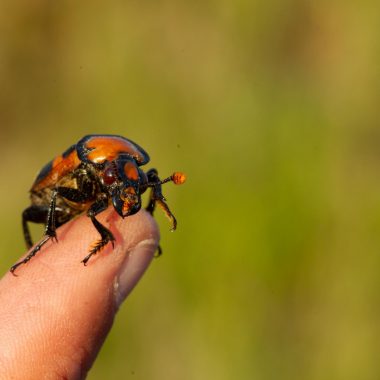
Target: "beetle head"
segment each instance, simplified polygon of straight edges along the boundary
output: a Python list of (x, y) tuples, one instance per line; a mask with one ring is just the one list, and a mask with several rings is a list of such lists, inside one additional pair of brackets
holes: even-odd
[(115, 209), (120, 216), (124, 218), (124, 217), (135, 214), (140, 210), (141, 206), (141, 200), (140, 196), (136, 190), (134, 186), (128, 186), (126, 187), (122, 186), (115, 189), (112, 196), (112, 202)]
[(121, 156), (111, 164), (119, 179), (112, 185), (112, 190), (111, 192), (113, 205), (118, 214), (123, 218), (136, 213), (140, 210), (141, 206), (140, 183), (140, 173), (136, 163), (130, 156)]

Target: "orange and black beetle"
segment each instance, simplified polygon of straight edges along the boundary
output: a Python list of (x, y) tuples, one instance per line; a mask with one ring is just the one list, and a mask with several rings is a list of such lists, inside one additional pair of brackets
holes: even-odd
[(109, 242), (113, 243), (115, 239), (112, 233), (96, 219), (96, 215), (105, 210), (111, 202), (119, 215), (123, 218), (137, 213), (141, 207), (141, 196), (148, 188), (152, 189), (147, 209), (152, 215), (156, 204), (160, 206), (171, 221), (173, 231), (176, 227), (176, 219), (169, 209), (162, 194), (161, 185), (172, 180), (176, 184), (182, 184), (185, 180), (185, 175), (177, 171), (171, 176), (163, 180), (159, 179), (157, 170), (151, 169), (145, 172), (139, 167), (149, 162), (149, 155), (137, 144), (121, 136), (113, 135), (87, 135), (60, 155), (55, 158), (42, 168), (30, 190), (31, 196), (31, 206), (25, 209), (22, 215), (22, 221), (25, 240), (28, 248), (33, 246), (27, 222), (45, 223), (45, 236), (24, 259), (11, 267), (10, 271), (14, 273), (17, 267), (28, 262), (41, 248), (50, 239), (56, 239), (56, 228), (64, 224), (79, 214), (86, 211), (101, 238), (97, 241), (88, 254), (82, 261), (86, 265), (91, 256), (97, 253)]

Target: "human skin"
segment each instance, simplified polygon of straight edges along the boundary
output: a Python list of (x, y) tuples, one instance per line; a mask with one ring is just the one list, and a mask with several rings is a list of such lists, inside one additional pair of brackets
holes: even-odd
[(114, 250), (110, 243), (84, 266), (81, 261), (86, 255), (88, 249), (99, 237), (89, 218), (82, 216), (58, 228), (58, 243), (49, 241), (30, 262), (17, 268), (15, 277), (8, 271), (0, 281), (0, 379), (83, 379), (93, 363), (111, 327), (117, 310), (122, 302), (139, 280), (151, 261), (158, 245), (159, 235), (158, 228), (153, 218), (145, 210), (122, 220), (113, 209), (109, 208), (98, 216), (98, 220), (110, 228), (116, 239)]

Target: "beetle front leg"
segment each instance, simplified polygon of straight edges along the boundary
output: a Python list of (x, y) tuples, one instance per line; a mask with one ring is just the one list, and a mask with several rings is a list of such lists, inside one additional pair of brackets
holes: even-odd
[[(156, 200), (154, 194), (154, 190), (152, 186), (150, 186), (151, 188), (149, 199), (149, 202), (145, 209), (153, 216), (154, 210), (155, 212)], [(151, 184), (159, 182), (159, 180), (158, 173), (156, 169), (151, 169), (146, 173), (148, 180), (149, 184)]]
[[(147, 173), (148, 182), (148, 186), (151, 187), (150, 199), (146, 209), (152, 216), (155, 210), (157, 204), (163, 209), (165, 214), (169, 219), (171, 221), (172, 225), (171, 231), (175, 231), (177, 224), (176, 218), (174, 217), (165, 201), (165, 199), (162, 193), (162, 182), (158, 176), (158, 173), (156, 169), (150, 169)], [(158, 244), (156, 256), (157, 257), (161, 256), (162, 252), (162, 248)]]
[[(104, 197), (99, 199), (94, 203), (92, 204), (87, 213), (87, 216), (91, 218), (92, 223), (102, 238), (94, 244), (89, 253), (82, 261), (85, 266), (91, 257), (91, 256), (95, 254), (105, 247), (104, 246), (110, 242), (114, 245), (115, 238), (114, 238), (113, 234), (96, 219), (96, 215), (105, 210), (108, 206), (108, 199), (105, 195)], [(93, 193), (93, 189), (90, 185), (90, 187), (84, 188), (81, 191), (77, 189), (66, 187), (59, 187), (58, 190), (60, 195), (69, 200), (75, 202), (84, 202), (88, 201), (91, 197)]]
[(165, 214), (171, 222), (172, 226), (171, 231), (175, 230), (177, 226), (177, 222), (176, 219), (170, 210), (162, 193), (162, 182), (158, 176), (158, 173), (156, 169), (150, 169), (147, 173), (148, 181), (148, 185), (151, 189), (150, 200), (146, 209), (152, 216), (157, 203), (161, 208)]
[(96, 215), (105, 210), (108, 206), (108, 198), (102, 198), (95, 202), (90, 208), (87, 213), (91, 220), (94, 226), (99, 233), (101, 237), (101, 239), (95, 242), (89, 253), (82, 261), (83, 264), (86, 265), (90, 258), (101, 250), (110, 242), (114, 245), (115, 238), (114, 237), (110, 230), (109, 230), (96, 219)]

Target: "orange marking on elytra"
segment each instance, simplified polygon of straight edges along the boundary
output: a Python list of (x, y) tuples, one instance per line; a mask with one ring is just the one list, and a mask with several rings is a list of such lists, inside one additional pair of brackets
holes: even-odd
[(126, 153), (130, 155), (135, 158), (138, 163), (143, 162), (145, 158), (141, 154), (134, 144), (124, 139), (121, 139), (116, 136), (112, 137), (106, 136), (108, 137), (93, 137), (86, 143), (86, 147), (92, 150), (88, 153), (88, 157), (92, 162), (97, 163), (102, 163), (107, 160), (111, 161), (117, 158), (120, 153)]
[(68, 156), (64, 157), (62, 155), (58, 156), (54, 159), (52, 163), (52, 167), (49, 173), (37, 183), (33, 186), (33, 190), (37, 191), (46, 187), (54, 186), (59, 180), (79, 166), (80, 162), (76, 150), (73, 150)]

